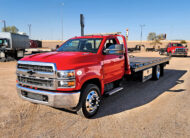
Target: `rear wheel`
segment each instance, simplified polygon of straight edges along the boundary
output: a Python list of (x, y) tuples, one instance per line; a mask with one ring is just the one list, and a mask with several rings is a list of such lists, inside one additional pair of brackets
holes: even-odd
[(82, 89), (82, 96), (80, 102), (81, 107), (80, 108), (77, 112), (77, 114), (78, 114), (83, 117), (89, 118), (93, 116), (98, 112), (101, 98), (100, 91), (100, 89), (94, 84), (88, 84), (84, 89), (83, 91)]
[(155, 80), (159, 80), (161, 75), (161, 72), (160, 65), (158, 65), (154, 67), (153, 70), (153, 79)]
[(6, 58), (0, 58), (0, 62), (6, 62)]

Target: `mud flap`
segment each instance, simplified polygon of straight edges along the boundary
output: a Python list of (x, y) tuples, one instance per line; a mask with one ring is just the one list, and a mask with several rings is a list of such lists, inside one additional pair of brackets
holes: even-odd
[(24, 51), (20, 50), (22, 51), (17, 51), (17, 57), (21, 58), (24, 57)]

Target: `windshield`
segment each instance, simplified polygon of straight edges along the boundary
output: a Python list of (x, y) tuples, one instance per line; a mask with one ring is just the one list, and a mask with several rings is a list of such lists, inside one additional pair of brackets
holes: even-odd
[(176, 44), (173, 44), (174, 47), (182, 47), (182, 44), (174, 43)]
[(3, 39), (0, 39), (0, 45), (3, 45)]
[(8, 41), (5, 39), (0, 39), (0, 46), (8, 46)]
[(57, 49), (57, 51), (62, 52), (86, 52), (97, 53), (98, 50), (102, 40), (101, 38), (91, 38), (89, 39), (73, 39), (69, 40), (63, 44), (60, 48)]

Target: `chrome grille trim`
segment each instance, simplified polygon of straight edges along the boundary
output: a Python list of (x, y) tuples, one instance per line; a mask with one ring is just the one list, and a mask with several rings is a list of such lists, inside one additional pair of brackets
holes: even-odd
[[(56, 67), (54, 63), (49, 63), (41, 62), (27, 61), (18, 61), (17, 69), (18, 68), (18, 69), (29, 70), (33, 70), (39, 72), (49, 72), (53, 73), (56, 69)], [(48, 69), (46, 69), (46, 67), (51, 68), (53, 69), (49, 69), (49, 71), (47, 71)], [(45, 69), (44, 68), (45, 71), (43, 71), (43, 69), (44, 67)], [(22, 67), (19, 68), (20, 65)], [(40, 69), (37, 68), (42, 68)]]
[(175, 52), (184, 52), (187, 51), (183, 48), (176, 48)]
[[(37, 71), (36, 70), (35, 74), (31, 75), (34, 77), (40, 77), (51, 78), (55, 78), (55, 73), (39, 72)], [(18, 69), (17, 70), (17, 75), (21, 74), (24, 75), (29, 76), (29, 74), (27, 72), (30, 70)]]
[(35, 78), (23, 76), (18, 76), (18, 80), (20, 84), (34, 87), (42, 88), (46, 88), (54, 90), (55, 88), (54, 84), (55, 84), (53, 79), (45, 79), (39, 78), (33, 77)]
[[(18, 82), (19, 84), (34, 87), (39, 88), (52, 90), (56, 90), (57, 86), (56, 79), (56, 73), (57, 69), (55, 64), (53, 63), (36, 62), (30, 61), (18, 61), (17, 70), (16, 72), (18, 77)], [(34, 66), (41, 66), (42, 68), (52, 68), (52, 71), (48, 72), (44, 69), (44, 72), (40, 70), (39, 70)], [(18, 68), (18, 64), (19, 65), (22, 67), (26, 66), (30, 68)], [(35, 73), (33, 74), (27, 73), (32, 70)], [(50, 80), (52, 84), (51, 85), (45, 82), (50, 82)], [(22, 77), (24, 79), (19, 79)]]

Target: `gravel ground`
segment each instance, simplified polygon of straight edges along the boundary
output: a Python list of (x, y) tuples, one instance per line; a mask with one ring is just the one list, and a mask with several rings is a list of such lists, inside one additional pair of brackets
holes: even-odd
[[(33, 104), (22, 100), (17, 96), (16, 89), (16, 74), (15, 76), (16, 68), (16, 62), (12, 62), (0, 63), (0, 137), (17, 137), (21, 138), (38, 137), (46, 137), (44, 138), (53, 137), (99, 137), (126, 137), (130, 138), (139, 137), (162, 137), (166, 138), (179, 137), (185, 138), (190, 136), (190, 61), (190, 57), (172, 57), (170, 64), (166, 68), (164, 77), (157, 81), (153, 81), (151, 80), (144, 83), (131, 81), (125, 82), (124, 86), (124, 90), (112, 96), (105, 98), (98, 114), (93, 119), (86, 119), (79, 116), (74, 113), (45, 106)], [(132, 55), (145, 56), (159, 56), (158, 53), (152, 52), (146, 53), (135, 53)]]

